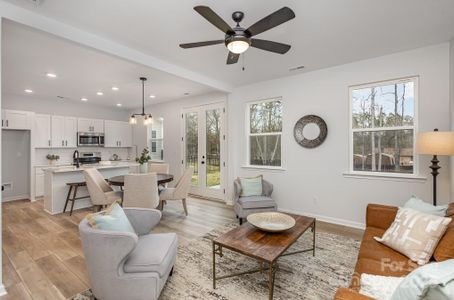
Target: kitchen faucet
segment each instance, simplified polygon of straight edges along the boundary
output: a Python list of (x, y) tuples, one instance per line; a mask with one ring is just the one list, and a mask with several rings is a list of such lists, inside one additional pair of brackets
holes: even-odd
[(76, 168), (80, 168), (79, 157), (79, 151), (77, 150), (75, 150), (73, 154), (73, 165), (77, 166), (76, 167)]

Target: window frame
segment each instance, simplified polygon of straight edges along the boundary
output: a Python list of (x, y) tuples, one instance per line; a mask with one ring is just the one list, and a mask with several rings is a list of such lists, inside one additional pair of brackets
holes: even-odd
[[(419, 76), (409, 76), (400, 78), (380, 81), (371, 82), (363, 84), (353, 85), (349, 86), (348, 94), (349, 100), (349, 109), (348, 113), (349, 119), (349, 149), (348, 153), (349, 157), (349, 170), (347, 175), (386, 178), (413, 178), (417, 179), (421, 178), (419, 170), (419, 157), (416, 153), (416, 139), (418, 131), (419, 111)], [(414, 101), (413, 105), (414, 109), (414, 113), (413, 126), (400, 126), (372, 128), (353, 128), (353, 116), (352, 112), (353, 106), (353, 101), (352, 94), (353, 90), (375, 87), (386, 85), (390, 85), (398, 83), (406, 83), (408, 82), (413, 82), (414, 86)], [(354, 132), (386, 131), (399, 130), (406, 130), (410, 129), (413, 130), (413, 173), (407, 173), (382, 172), (362, 171), (354, 170), (354, 166), (353, 151), (354, 147), (353, 142), (353, 136)]]
[[(261, 169), (278, 170), (284, 170), (284, 160), (282, 155), (283, 153), (283, 144), (282, 139), (284, 128), (284, 104), (283, 100), (281, 96), (273, 97), (259, 100), (251, 101), (246, 103), (246, 124), (245, 129), (246, 129), (245, 133), (246, 143), (246, 162), (243, 168)], [(250, 109), (251, 105), (263, 103), (274, 102), (276, 101), (280, 101), (282, 105), (282, 128), (280, 132), (264, 133), (257, 133), (251, 134), (250, 131), (251, 127), (250, 126)], [(260, 165), (255, 165), (251, 164), (250, 159), (250, 136), (265, 136), (267, 135), (280, 135), (281, 157), (281, 162), (280, 166)]]
[(147, 125), (148, 129), (147, 132), (149, 142), (148, 145), (151, 154), (152, 153), (160, 153), (158, 152), (152, 152), (152, 144), (155, 143), (156, 145), (156, 151), (158, 148), (157, 149), (158, 142), (161, 142), (162, 159), (159, 160), (164, 160), (164, 154), (165, 156), (164, 149), (165, 149), (164, 144), (164, 119), (160, 120), (161, 126), (161, 137), (157, 138), (153, 138), (153, 132), (154, 130), (156, 134), (158, 132), (152, 128), (155, 124), (154, 122), (151, 124)]

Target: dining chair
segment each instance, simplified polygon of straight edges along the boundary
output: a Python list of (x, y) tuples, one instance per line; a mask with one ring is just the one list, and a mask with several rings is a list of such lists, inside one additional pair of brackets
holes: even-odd
[(124, 180), (124, 190), (123, 207), (150, 208), (155, 209), (159, 204), (159, 197), (157, 179), (157, 173), (147, 173), (145, 174), (131, 174), (125, 175)]
[(174, 188), (165, 188), (161, 191), (160, 196), (160, 208), (162, 211), (167, 200), (181, 200), (183, 205), (184, 211), (187, 217), (188, 213), (186, 200), (188, 196), (189, 190), (191, 185), (191, 181), (194, 170), (193, 168), (187, 168), (184, 172), (180, 179), (178, 181)]
[(169, 174), (169, 164), (165, 163), (150, 163), (149, 162), (148, 167), (149, 172), (152, 172), (164, 174)]
[(93, 168), (89, 168), (84, 170), (84, 175), (91, 201), (95, 209), (97, 208), (101, 209), (106, 206), (111, 204), (116, 201), (121, 203), (123, 198), (123, 191), (114, 191), (112, 187), (107, 183), (101, 173), (97, 169)]

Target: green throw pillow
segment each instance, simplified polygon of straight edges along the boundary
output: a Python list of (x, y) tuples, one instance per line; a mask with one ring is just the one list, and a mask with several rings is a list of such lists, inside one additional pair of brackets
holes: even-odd
[(438, 216), (445, 217), (448, 206), (449, 205), (435, 206), (420, 199), (414, 196), (413, 196), (404, 204), (403, 208), (409, 208), (425, 213)]
[(122, 208), (118, 203), (114, 203), (105, 211), (99, 213), (91, 214), (86, 217), (90, 225), (94, 228), (102, 230), (113, 231), (130, 232), (136, 234), (134, 229), (128, 219)]
[(425, 299), (429, 300), (433, 299), (440, 300), (450, 300), (454, 299), (454, 259), (450, 259), (442, 262), (435, 263), (430, 263), (418, 268), (407, 275), (394, 292), (390, 300), (416, 300)]
[(240, 182), (242, 190), (241, 191), (241, 197), (256, 196), (261, 196), (262, 194), (262, 175), (259, 176), (251, 178), (242, 178), (240, 177), (238, 178)]

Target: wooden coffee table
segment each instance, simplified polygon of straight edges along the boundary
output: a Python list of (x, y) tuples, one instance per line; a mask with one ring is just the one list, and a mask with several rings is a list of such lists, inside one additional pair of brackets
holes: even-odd
[[(315, 229), (316, 219), (303, 216), (288, 214), (294, 218), (296, 222), (294, 227), (282, 233), (268, 233), (260, 230), (248, 223), (246, 223), (216, 238), (212, 242), (213, 272), (213, 289), (216, 289), (216, 281), (221, 279), (259, 272), (268, 271), (269, 281), (269, 299), (273, 299), (275, 273), (277, 268), (277, 261), (279, 257), (312, 251), (313, 256), (315, 256)], [(255, 259), (260, 262), (260, 268), (232, 274), (216, 277), (216, 255), (223, 256), (223, 248), (236, 252)], [(286, 250), (296, 242), (310, 227), (313, 233), (313, 241), (312, 248), (286, 253)], [(268, 265), (268, 268), (263, 268), (264, 263)]]

